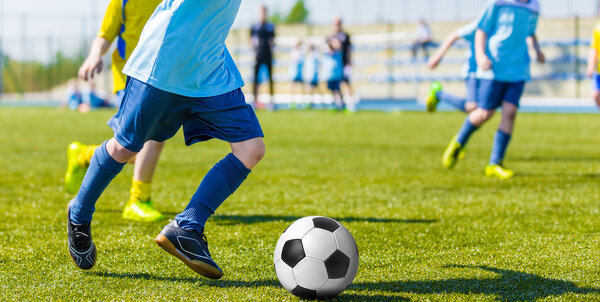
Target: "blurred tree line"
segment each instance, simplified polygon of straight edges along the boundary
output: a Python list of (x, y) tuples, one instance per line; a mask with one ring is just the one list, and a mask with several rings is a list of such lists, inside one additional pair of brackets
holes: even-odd
[(2, 93), (17, 93), (46, 91), (58, 85), (63, 84), (70, 79), (77, 76), (78, 70), (85, 58), (81, 55), (73, 57), (65, 57), (62, 52), (57, 52), (51, 63), (44, 63), (33, 61), (16, 61), (7, 56), (3, 56), (2, 69)]
[(292, 24), (301, 23), (305, 22), (309, 14), (309, 12), (306, 7), (303, 0), (297, 0), (295, 4), (290, 11), (288, 15), (284, 17), (279, 13), (274, 14), (271, 18), (271, 21), (276, 24), (284, 23), (288, 24)]

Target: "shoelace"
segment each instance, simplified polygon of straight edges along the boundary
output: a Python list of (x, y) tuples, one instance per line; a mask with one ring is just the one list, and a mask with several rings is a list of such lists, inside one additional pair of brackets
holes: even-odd
[(78, 250), (87, 248), (88, 246), (89, 240), (89, 236), (90, 235), (86, 234), (86, 230), (85, 226), (81, 225), (82, 226), (74, 225), (73, 226), (73, 243)]

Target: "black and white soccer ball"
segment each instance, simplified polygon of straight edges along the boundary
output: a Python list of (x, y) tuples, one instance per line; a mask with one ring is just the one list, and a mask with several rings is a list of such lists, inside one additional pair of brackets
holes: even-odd
[(290, 225), (283, 233), (277, 242), (274, 254), (275, 271), (280, 282), (285, 289), (298, 297), (310, 299), (332, 297), (339, 295), (352, 283), (357, 273), (359, 262), (358, 248), (352, 235), (347, 229), (334, 219), (318, 216), (312, 216), (299, 219)]

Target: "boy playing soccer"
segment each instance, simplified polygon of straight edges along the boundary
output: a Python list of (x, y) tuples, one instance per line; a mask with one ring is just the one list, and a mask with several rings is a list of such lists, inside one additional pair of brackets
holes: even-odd
[[(113, 90), (118, 99), (117, 103), (120, 108), (125, 88), (126, 75), (122, 73), (124, 65), (138, 43), (142, 29), (160, 2), (160, 0), (111, 0), (106, 11), (102, 24), (97, 37), (94, 41), (88, 57), (79, 70), (79, 77), (85, 81), (93, 79), (95, 73), (101, 72), (103, 66), (102, 55), (107, 52), (112, 42), (118, 37), (117, 47), (112, 56)], [(123, 218), (136, 221), (147, 222), (162, 220), (164, 216), (152, 206), (151, 195), (151, 184), (153, 176), (159, 157), (164, 146), (164, 142), (148, 141), (136, 157), (130, 197), (123, 211)], [(79, 189), (86, 171), (97, 145), (85, 145), (78, 142), (72, 142), (67, 149), (68, 165), (65, 177), (65, 187), (70, 194), (75, 194)]]
[(107, 122), (114, 129), (114, 136), (96, 149), (78, 194), (68, 205), (68, 243), (70, 255), (80, 269), (89, 269), (95, 265), (96, 249), (91, 236), (91, 222), (95, 204), (102, 192), (128, 161), (139, 152), (147, 141), (163, 141), (173, 136), (183, 126), (186, 145), (216, 138), (229, 142), (232, 152), (217, 164), (207, 173), (185, 210), (176, 216), (173, 221), (165, 226), (156, 239), (159, 246), (182, 261), (197, 273), (206, 277), (217, 279), (222, 277), (222, 271), (210, 256), (204, 229), (205, 222), (223, 202), (238, 188), (265, 153), (262, 130), (253, 110), (245, 101), (240, 88), (245, 84), (225, 45), (225, 41), (239, 8), (241, 0), (166, 0), (159, 5), (144, 28), (138, 45), (127, 62), (123, 71), (128, 77), (122, 105), (117, 114)]
[(600, 51), (600, 21), (594, 29), (593, 34), (592, 43), (590, 48), (590, 52), (588, 60), (587, 71), (587, 76), (592, 79), (593, 91), (593, 96), (596, 103), (600, 108), (600, 76), (598, 72), (600, 69), (598, 58)]
[(467, 61), (464, 66), (462, 71), (462, 75), (465, 79), (466, 85), (466, 99), (458, 97), (443, 91), (442, 86), (439, 82), (433, 82), (431, 86), (429, 95), (426, 103), (427, 111), (431, 112), (435, 112), (440, 102), (445, 102), (464, 112), (469, 113), (477, 108), (477, 101), (476, 97), (477, 87), (477, 80), (475, 74), (477, 70), (477, 64), (475, 58), (474, 43), (475, 35), (480, 19), (478, 18), (469, 24), (462, 27), (452, 33), (448, 36), (434, 56), (430, 58), (428, 65), (431, 69), (435, 69), (443, 58), (446, 53), (457, 40), (461, 38), (469, 43), (469, 49), (467, 52)]
[(497, 0), (491, 2), (486, 6), (477, 30), (475, 40), (476, 59), (478, 64), (477, 75), (479, 81), (477, 109), (470, 113), (457, 135), (452, 139), (443, 156), (443, 165), (447, 168), (452, 168), (459, 158), (470, 136), (481, 126), (492, 117), (496, 109), (502, 106), (502, 119), (495, 136), (490, 161), (485, 170), (487, 176), (507, 179), (513, 176), (514, 172), (505, 168), (503, 164), (504, 156), (512, 134), (519, 103), (526, 81), (530, 80), (530, 60), (528, 52), (527, 38), (530, 37), (537, 54), (537, 60), (542, 64), (545, 60), (539, 46), (535, 34), (539, 12), (539, 0)]

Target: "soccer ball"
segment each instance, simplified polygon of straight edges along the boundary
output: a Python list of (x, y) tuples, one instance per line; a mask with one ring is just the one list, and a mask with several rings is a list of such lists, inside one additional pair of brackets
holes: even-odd
[(352, 235), (347, 229), (334, 219), (318, 216), (300, 218), (287, 228), (280, 237), (276, 245), (274, 255), (274, 264), (277, 277), (284, 288), (298, 297), (309, 299), (332, 297), (339, 295), (352, 283), (357, 273), (359, 261), (358, 248)]

